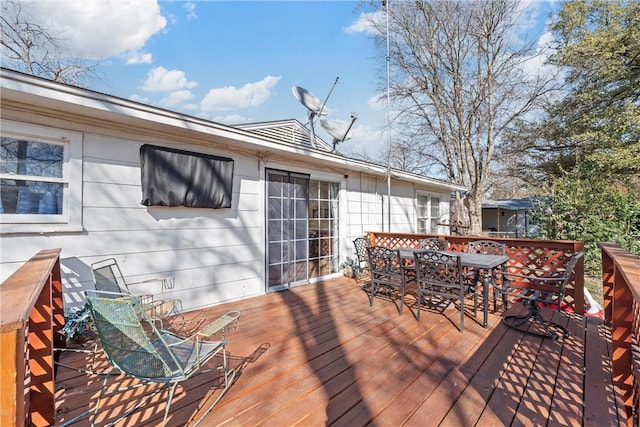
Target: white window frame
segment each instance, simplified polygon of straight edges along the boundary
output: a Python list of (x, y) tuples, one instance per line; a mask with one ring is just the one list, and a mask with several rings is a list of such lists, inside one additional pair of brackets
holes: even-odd
[[(439, 230), (437, 223), (436, 222), (435, 231), (432, 227), (432, 220), (434, 219), (438, 221), (440, 215), (442, 215), (441, 208), (442, 194), (431, 193), (427, 192), (416, 192), (416, 229), (418, 233), (433, 234), (438, 234)], [(420, 209), (419, 198), (424, 197), (428, 198), (428, 203), (427, 210), (428, 216), (424, 217), (420, 216)], [(438, 211), (438, 217), (433, 218), (432, 213), (432, 206), (434, 198), (438, 198), (438, 203), (437, 207)], [(423, 219), (427, 219), (428, 229), (426, 230), (420, 230), (420, 224)]]
[(55, 182), (63, 184), (63, 207), (62, 214), (49, 215), (41, 214), (0, 214), (0, 234), (66, 232), (82, 231), (82, 147), (83, 137), (81, 133), (50, 127), (3, 120), (1, 124), (0, 132), (3, 137), (16, 138), (51, 144), (58, 144), (63, 146), (62, 178), (56, 178), (33, 176), (19, 176), (8, 173), (0, 173), (0, 179)]

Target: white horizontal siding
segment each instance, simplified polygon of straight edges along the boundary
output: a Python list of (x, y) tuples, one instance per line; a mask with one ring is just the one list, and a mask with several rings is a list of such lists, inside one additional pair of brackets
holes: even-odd
[[(179, 143), (156, 136), (147, 138), (149, 143), (234, 158), (233, 206), (228, 209), (200, 209), (149, 207), (141, 205), (139, 150), (147, 139), (139, 135), (128, 137), (122, 129), (93, 131), (87, 123), (65, 123), (42, 116), (43, 124), (51, 124), (84, 132), (83, 157), (83, 231), (78, 233), (24, 234), (4, 234), (0, 242), (0, 280), (4, 280), (21, 265), (42, 249), (62, 247), (61, 260), (66, 305), (82, 304), (82, 291), (93, 286), (90, 264), (111, 257), (116, 257), (128, 281), (139, 281), (158, 276), (175, 277), (175, 288), (165, 292), (165, 297), (180, 298), (187, 310), (264, 293), (265, 289), (264, 167), (273, 167), (286, 170), (297, 170), (285, 162), (261, 163), (257, 156), (209, 147)], [(340, 207), (340, 261), (353, 254), (352, 240), (365, 232), (387, 230), (387, 182), (379, 177), (356, 172), (345, 178), (343, 172), (307, 167), (313, 178), (341, 182)], [(391, 201), (392, 231), (414, 232), (415, 222), (415, 187), (411, 184), (394, 181)], [(132, 290), (137, 293), (158, 292), (157, 285), (152, 283)]]
[[(142, 198), (139, 163), (139, 148), (145, 141), (137, 137), (129, 139), (117, 132), (113, 134), (85, 132), (83, 151), (83, 232), (74, 234), (20, 235), (3, 235), (2, 240), (2, 281), (41, 249), (58, 247), (62, 248), (61, 259), (66, 304), (74, 305), (82, 302), (82, 290), (93, 287), (90, 264), (111, 257), (116, 257), (128, 281), (138, 281), (157, 276), (175, 277), (175, 289), (166, 292), (166, 297), (182, 298), (185, 309), (190, 309), (257, 294), (264, 292), (264, 257), (259, 170), (256, 159), (230, 152), (154, 139), (149, 143), (234, 158), (234, 177), (231, 209), (200, 209), (148, 207), (139, 204)], [(138, 293), (157, 292), (157, 283), (151, 283), (133, 290)]]

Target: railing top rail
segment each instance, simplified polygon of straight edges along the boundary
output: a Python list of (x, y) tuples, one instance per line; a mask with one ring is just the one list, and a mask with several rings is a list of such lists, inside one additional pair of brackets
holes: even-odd
[(6, 332), (24, 328), (28, 318), (43, 288), (49, 279), (51, 273), (62, 249), (41, 250), (0, 285), (0, 325), (0, 332)]
[(546, 247), (550, 245), (558, 248), (563, 247), (572, 248), (576, 246), (576, 241), (570, 240), (546, 240), (517, 237), (514, 237), (474, 236), (465, 236), (447, 235), (429, 234), (407, 233), (370, 231), (364, 233), (382, 237), (386, 236), (405, 237), (409, 238), (412, 237), (416, 238), (421, 237), (440, 237), (450, 241), (458, 241), (463, 242), (483, 239), (487, 239), (500, 242), (517, 242), (532, 247)]
[(605, 253), (616, 265), (617, 269), (625, 280), (636, 301), (640, 301), (640, 257), (632, 254), (623, 248), (616, 244), (607, 242), (602, 242), (599, 245), (603, 253)]

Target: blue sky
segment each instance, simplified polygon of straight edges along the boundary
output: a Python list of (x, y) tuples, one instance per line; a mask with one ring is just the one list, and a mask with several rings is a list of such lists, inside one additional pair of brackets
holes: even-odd
[[(308, 122), (307, 111), (292, 95), (291, 86), (302, 86), (324, 100), (337, 77), (338, 81), (328, 101), (329, 120), (348, 124), (350, 113), (355, 112), (358, 118), (352, 130), (352, 138), (343, 144), (339, 151), (362, 153), (375, 157), (387, 142), (383, 132), (386, 122), (385, 101), (375, 102), (380, 90), (384, 59), (369, 37), (363, 22), (373, 9), (370, 1), (172, 1), (138, 0), (35, 0), (32, 5), (34, 15), (46, 18), (49, 26), (60, 28), (60, 32), (81, 55), (100, 59), (103, 81), (95, 83), (91, 89), (227, 124), (278, 120), (296, 118), (304, 124)], [(542, 35), (550, 3), (541, 1), (525, 2), (531, 22), (528, 30), (537, 36)], [(329, 143), (333, 139), (316, 124), (317, 134)]]

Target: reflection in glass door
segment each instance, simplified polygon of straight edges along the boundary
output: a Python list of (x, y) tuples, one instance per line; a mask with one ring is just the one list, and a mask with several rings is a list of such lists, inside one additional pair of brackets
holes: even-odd
[(267, 276), (268, 290), (272, 291), (286, 289), (297, 284), (304, 283), (308, 280), (308, 205), (309, 175), (266, 169), (267, 189), (267, 251), (268, 267)]
[(329, 275), (338, 271), (338, 245), (339, 241), (338, 226), (338, 203), (339, 183), (315, 180), (311, 180), (309, 194), (309, 266), (311, 278)]

